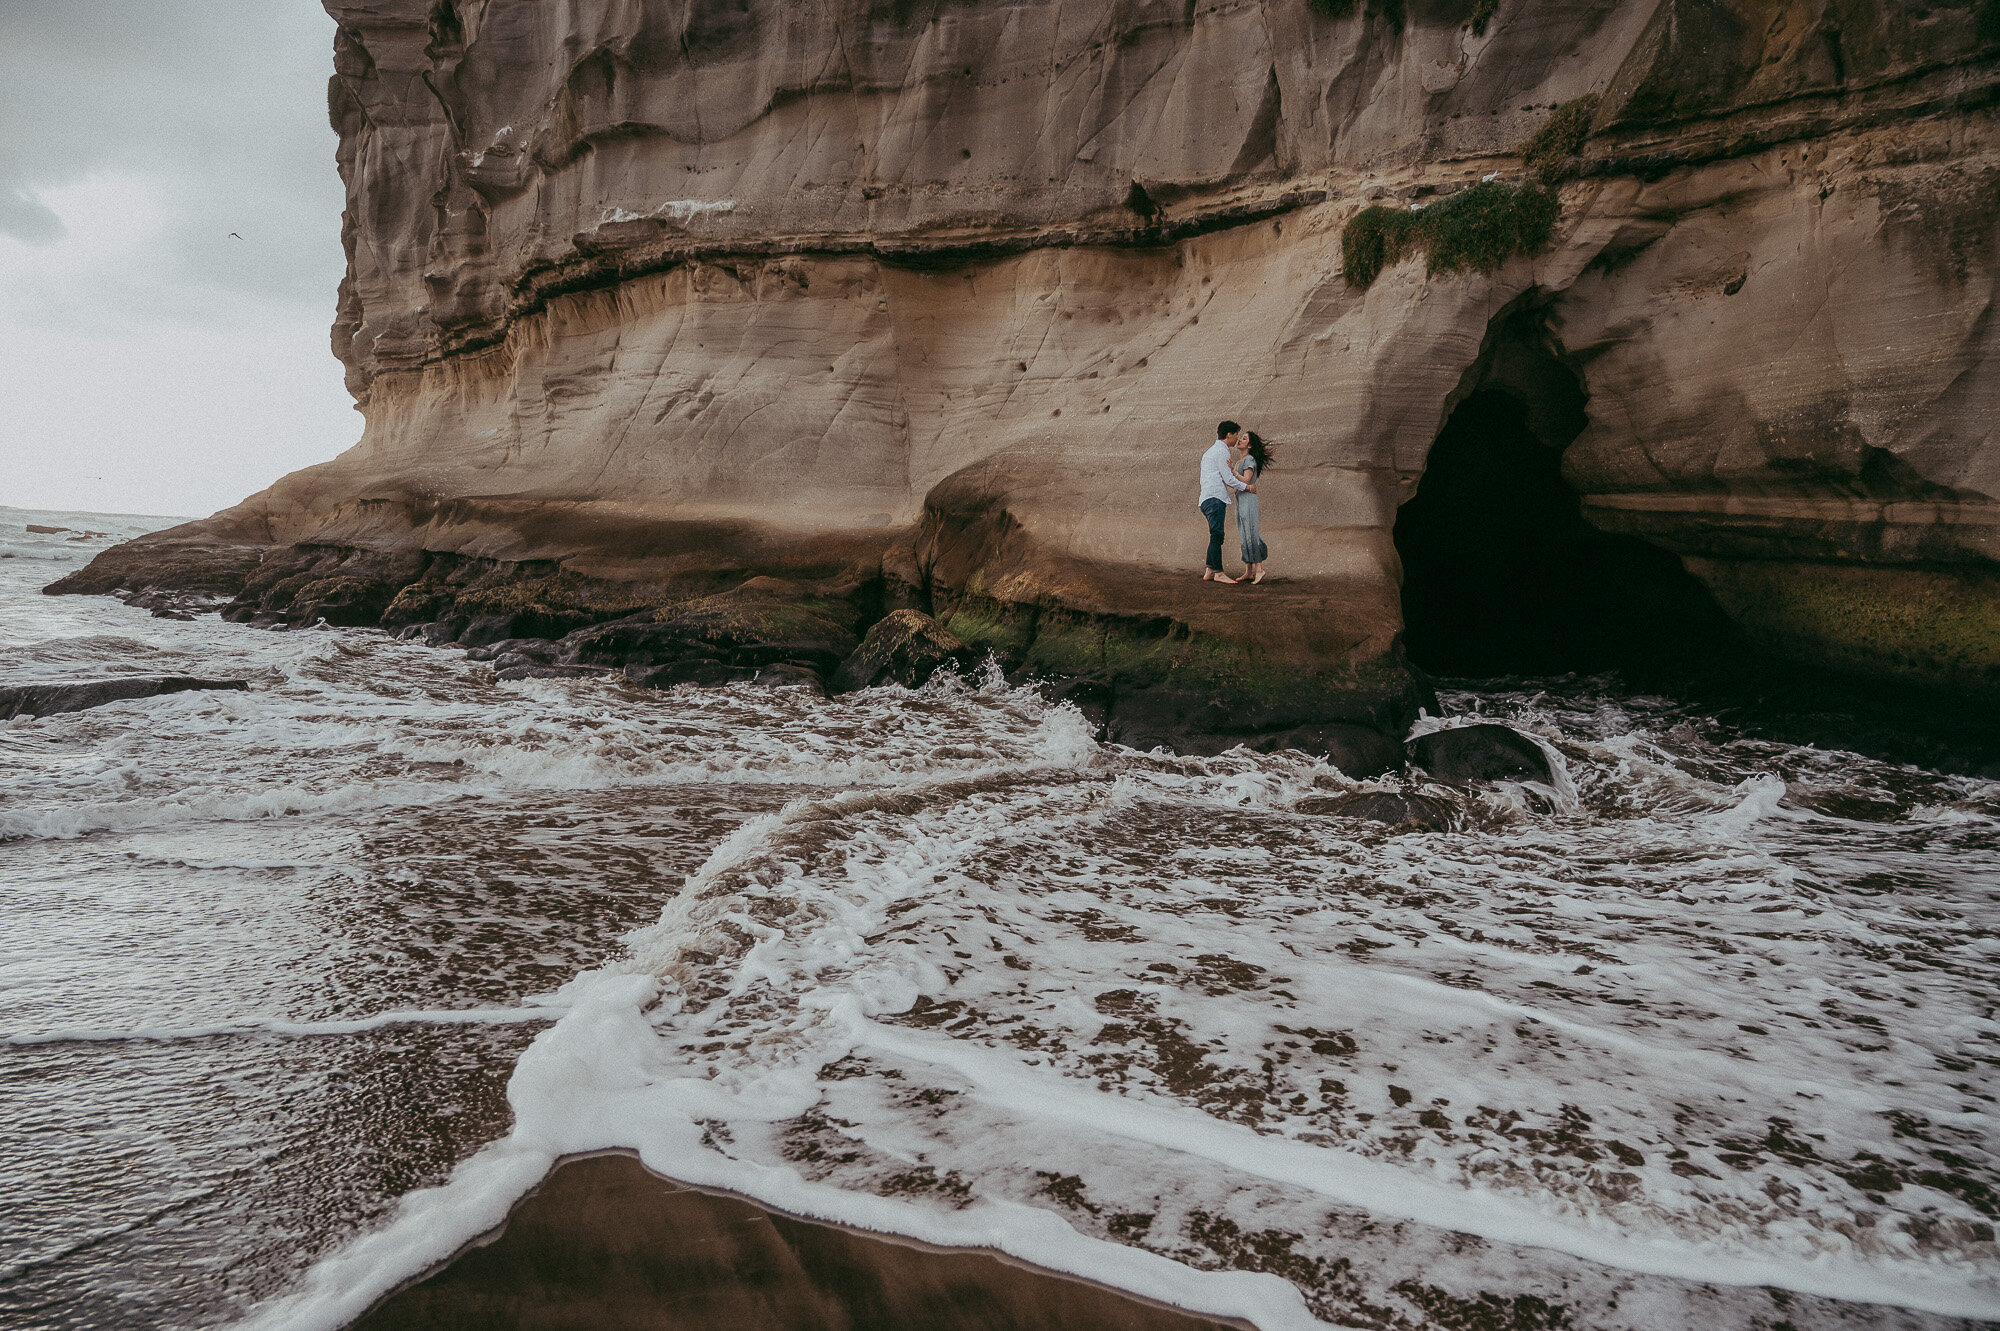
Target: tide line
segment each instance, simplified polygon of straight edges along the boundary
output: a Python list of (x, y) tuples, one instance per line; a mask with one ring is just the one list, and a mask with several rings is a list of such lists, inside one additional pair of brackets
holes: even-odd
[(112, 1028), (83, 1027), (0, 1035), (0, 1045), (26, 1045), (77, 1042), (165, 1042), (264, 1034), (298, 1037), (349, 1035), (398, 1025), (495, 1025), (556, 1021), (569, 1012), (568, 1006), (526, 1006), (511, 1008), (396, 1010), (356, 1019), (310, 1022), (299, 1022), (277, 1017), (247, 1017), (205, 1026)]
[(1635, 1273), (1734, 1286), (1773, 1286), (1805, 1294), (1962, 1317), (2000, 1318), (2000, 1295), (1987, 1282), (1932, 1275), (1829, 1254), (1813, 1257), (1723, 1251), (1662, 1236), (1657, 1238), (1589, 1226), (1490, 1191), (1453, 1186), (1369, 1157), (1265, 1134), (1184, 1107), (1127, 1094), (1108, 1095), (990, 1048), (954, 1039), (922, 1035), (873, 1022), (851, 1008), (848, 1015), (856, 1042), (904, 1059), (949, 1069), (973, 1084), (981, 1098), (1030, 1119), (1065, 1124), (1211, 1160), (1245, 1174), (1312, 1191), (1334, 1202), (1502, 1243), (1547, 1250)]

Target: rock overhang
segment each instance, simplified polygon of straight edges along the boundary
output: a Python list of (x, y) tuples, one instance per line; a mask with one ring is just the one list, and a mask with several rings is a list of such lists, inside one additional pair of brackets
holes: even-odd
[[(1062, 616), (1176, 627), (1309, 677), (1405, 707), (1422, 686), (1400, 661), (1397, 558), (1386, 534), (1504, 310), (1531, 300), (1589, 389), (1587, 420), (1563, 462), (1592, 522), (1661, 544), (1735, 587), (1813, 581), (1809, 565), (1990, 564), (1993, 364), (1994, 60), (1969, 6), (1941, 6), (1915, 26), (1849, 13), (1837, 70), (1826, 59), (1830, 19), (1813, 8), (1799, 32), (1636, 3), (1567, 16), (1504, 10), (1479, 34), (1453, 8), (1326, 17), (1301, 0), (1237, 7), (952, 6), (904, 24), (840, 7), (570, 13), (513, 4), (329, 6), (342, 25), (331, 101), (349, 193), (349, 266), (335, 338), (369, 418), (363, 444), (200, 528), (158, 540), (186, 579), (199, 539), (228, 543), (235, 569), (257, 543), (431, 559), (549, 589), (550, 562), (596, 606), (772, 572), (851, 587), (875, 614), (897, 596), (958, 599), (969, 624), (1050, 617), (1046, 658), (1077, 655)], [(1519, 178), (1512, 150), (1560, 104), (1600, 96), (1549, 247), (1484, 273), (1427, 276), (1415, 257), (1358, 291), (1341, 278), (1341, 226), (1363, 204), (1421, 205), (1490, 174)], [(1264, 522), (1294, 584), (1287, 597), (1209, 605), (1211, 588), (1173, 583), (1199, 542), (1189, 471), (1214, 417), (1246, 418), (1284, 446)], [(1889, 669), (1885, 635), (1826, 649), (1850, 669)], [(1811, 660), (1814, 632), (1793, 606), (1766, 642)], [(1954, 645), (1953, 687), (1985, 690), (1975, 631)]]

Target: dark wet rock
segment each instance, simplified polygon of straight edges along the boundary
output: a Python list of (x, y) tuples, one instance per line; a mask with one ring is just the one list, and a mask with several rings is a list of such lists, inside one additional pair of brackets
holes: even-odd
[(711, 686), (726, 684), (753, 677), (758, 672), (750, 667), (730, 665), (714, 658), (688, 657), (662, 665), (654, 666), (636, 665), (627, 667), (624, 673), (634, 683), (643, 687), (666, 688), (684, 684)]
[(759, 669), (751, 679), (752, 684), (769, 687), (806, 686), (823, 694), (825, 685), (818, 672), (809, 666), (801, 663), (779, 662)]
[(527, 679), (600, 677), (611, 672), (606, 668), (574, 665), (555, 665), (523, 664), (500, 669), (495, 674), (496, 683)]
[(551, 660), (543, 656), (515, 651), (511, 651), (488, 659), (496, 671), (523, 666), (534, 666), (554, 664)]
[(1272, 753), (1290, 749), (1326, 759), (1350, 777), (1370, 777), (1402, 769), (1403, 753), (1394, 738), (1361, 721), (1312, 721), (1286, 709), (1170, 691), (1149, 689), (1116, 692), (1107, 729), (1110, 740), (1138, 749), (1165, 748), (1181, 754), (1212, 756), (1240, 746), (1256, 752)]
[(457, 641), (470, 648), (483, 647), (517, 638), (514, 615), (488, 615), (470, 619), (457, 636)]
[[(465, 626), (462, 619), (418, 622), (405, 625), (395, 631), (394, 635), (397, 641), (419, 641), (428, 646), (436, 647), (456, 644), (458, 632)], [(487, 649), (475, 649), (487, 653), (476, 657), (469, 650), (467, 658), (475, 660), (492, 660), (494, 653)]]
[(698, 653), (698, 642), (688, 632), (673, 624), (650, 617), (616, 620), (579, 630), (562, 640), (560, 659), (580, 663), (613, 666), (658, 665)]
[(1101, 742), (1108, 738), (1108, 724), (1115, 693), (1112, 681), (1099, 677), (1084, 677), (1051, 681), (1044, 685), (1046, 693), (1052, 703), (1067, 703), (1077, 708), (1093, 729), (1094, 737)]
[(970, 666), (973, 656), (971, 649), (927, 614), (914, 609), (896, 609), (871, 627), (858, 647), (842, 662), (830, 681), (831, 692), (847, 692), (893, 681), (908, 688), (919, 687), (938, 669), (947, 665)]
[(119, 701), (193, 690), (244, 690), (249, 686), (245, 680), (215, 680), (178, 676), (134, 676), (72, 683), (0, 686), (0, 720), (24, 716), (42, 716), (77, 711)]
[(34, 534), (56, 534), (75, 530), (65, 527), (30, 523), (25, 525), (26, 532)]
[(1267, 753), (1295, 750), (1326, 759), (1345, 775), (1357, 778), (1374, 777), (1402, 770), (1404, 763), (1403, 749), (1393, 738), (1366, 725), (1337, 723), (1302, 726), (1257, 737), (1247, 745), (1255, 751)]
[(503, 658), (512, 656), (524, 658), (527, 663), (552, 663), (562, 651), (559, 643), (542, 639), (526, 638), (511, 638), (483, 646), (470, 648), (465, 654), (468, 661), (499, 661)]
[(563, 641), (562, 661), (613, 666), (664, 665), (683, 659), (713, 659), (729, 666), (757, 668), (785, 661), (804, 662), (829, 673), (856, 647), (856, 636), (835, 617), (844, 613), (841, 607), (813, 599), (793, 599), (746, 586), (733, 592), (700, 598), (659, 611), (598, 624), (570, 633)]
[(1430, 732), (1407, 743), (1410, 761), (1441, 781), (1458, 784), (1478, 781), (1523, 780), (1551, 783), (1554, 778), (1544, 751), (1533, 740), (1505, 725), (1483, 723)]
[(170, 591), (158, 590), (142, 593), (133, 593), (122, 598), (128, 605), (149, 611), (156, 618), (191, 621), (198, 612), (216, 608), (213, 598), (200, 594), (187, 594)]
[(474, 648), (466, 653), (466, 660), (473, 662), (492, 662), (494, 669), (505, 669), (510, 665), (559, 665), (558, 656), (562, 656), (560, 645), (527, 638), (510, 638), (489, 648)]
[(1388, 792), (1358, 792), (1336, 796), (1315, 796), (1302, 800), (1295, 807), (1297, 812), (1439, 831), (1451, 830), (1455, 810), (1448, 801), (1430, 797), (1405, 795)]
[(401, 588), (385, 609), (380, 623), (385, 628), (406, 634), (412, 629), (450, 618), (457, 603), (459, 588), (423, 580)]
[(378, 625), (384, 608), (395, 590), (378, 579), (336, 576), (320, 579), (307, 584), (294, 593), (291, 604), (282, 611), (290, 623), (306, 625), (321, 623), (338, 627), (372, 627)]
[[(321, 622), (340, 627), (370, 627), (382, 624), (384, 612), (401, 587), (423, 571), (422, 552), (383, 552), (336, 545), (300, 545), (267, 550), (253, 567), (239, 568), (233, 599), (223, 616), (235, 622), (311, 625)], [(148, 575), (139, 580), (145, 590), (193, 584)], [(138, 551), (129, 551), (117, 560), (136, 557)], [(208, 586), (224, 581), (220, 573)]]
[(1217, 699), (1180, 691), (1161, 689), (1118, 689), (1111, 702), (1107, 726), (1109, 740), (1143, 751), (1158, 748), (1201, 756), (1214, 755), (1248, 742), (1254, 735), (1247, 718)]

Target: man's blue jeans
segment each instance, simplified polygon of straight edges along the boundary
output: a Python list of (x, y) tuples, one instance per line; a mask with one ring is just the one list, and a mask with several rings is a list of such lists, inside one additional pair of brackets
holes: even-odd
[(1222, 550), (1224, 535), (1224, 519), (1228, 510), (1223, 501), (1211, 498), (1201, 501), (1199, 508), (1208, 523), (1209, 537), (1206, 555), (1206, 568), (1215, 572), (1222, 572)]

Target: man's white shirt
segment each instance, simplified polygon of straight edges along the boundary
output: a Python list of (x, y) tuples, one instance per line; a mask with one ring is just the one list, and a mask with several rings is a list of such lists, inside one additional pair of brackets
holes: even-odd
[(1234, 492), (1247, 489), (1247, 485), (1234, 474), (1229, 465), (1230, 447), (1219, 438), (1202, 457), (1199, 503), (1215, 498), (1227, 505), (1233, 503)]

